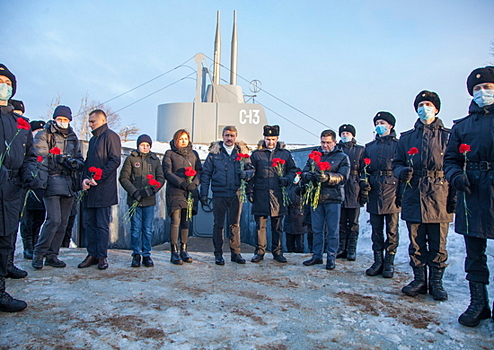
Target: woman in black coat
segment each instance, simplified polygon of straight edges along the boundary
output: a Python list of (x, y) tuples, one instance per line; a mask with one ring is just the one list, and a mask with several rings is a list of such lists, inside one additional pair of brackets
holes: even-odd
[[(171, 149), (165, 153), (162, 165), (164, 174), (167, 181), (166, 196), (167, 211), (171, 219), (170, 235), (171, 253), (171, 262), (180, 265), (184, 261), (190, 263), (192, 259), (187, 252), (187, 243), (189, 231), (189, 221), (187, 217), (187, 201), (190, 192), (193, 199), (192, 215), (197, 214), (197, 209), (198, 193), (197, 188), (200, 183), (200, 174), (202, 170), (200, 159), (196, 151), (192, 150), (192, 144), (190, 140), (190, 134), (184, 129), (180, 129), (176, 131), (170, 144)], [(196, 172), (196, 176), (186, 176), (186, 168), (190, 167)], [(178, 253), (178, 236), (179, 226), (181, 239), (180, 252), (180, 256)]]

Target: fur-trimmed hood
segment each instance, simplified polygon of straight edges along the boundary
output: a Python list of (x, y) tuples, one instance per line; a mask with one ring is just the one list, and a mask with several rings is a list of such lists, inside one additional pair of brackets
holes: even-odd
[[(257, 145), (257, 150), (261, 150), (266, 149), (266, 147), (263, 139), (259, 141)], [(284, 142), (280, 141), (278, 141), (275, 149), (285, 149), (286, 145)]]
[[(219, 154), (223, 145), (223, 141), (215, 141), (211, 143), (209, 148), (209, 152), (213, 154)], [(241, 141), (237, 141), (236, 143), (235, 141), (235, 148), (237, 151), (237, 153), (241, 153), (246, 154), (250, 151), (250, 149), (245, 142)]]

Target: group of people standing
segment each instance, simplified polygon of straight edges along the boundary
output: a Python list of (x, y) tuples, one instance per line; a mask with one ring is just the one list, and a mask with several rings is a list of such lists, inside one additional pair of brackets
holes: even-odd
[[(223, 248), (225, 227), (227, 232), (232, 263), (246, 264), (240, 250), (240, 219), (243, 203), (250, 201), (256, 227), (256, 246), (251, 262), (260, 264), (268, 249), (266, 236), (268, 218), (271, 226), (271, 244), (269, 249), (275, 261), (286, 264), (282, 243), (284, 217), (288, 216), (290, 235), (296, 235), (309, 228), (312, 257), (302, 263), (306, 266), (322, 264), (326, 251), (326, 269), (335, 270), (337, 257), (356, 261), (360, 208), (365, 205), (370, 216), (374, 262), (365, 272), (370, 276), (393, 277), (395, 257), (399, 242), (398, 226), (399, 216), (406, 221), (410, 242), (408, 250), (414, 279), (401, 290), (408, 296), (430, 293), (435, 300), (446, 301), (448, 295), (442, 284), (447, 258), (446, 243), (449, 225), (456, 211), (455, 231), (464, 235), (467, 255), (465, 264), (472, 302), (458, 320), (465, 326), (477, 326), (481, 320), (492, 317), (486, 287), (489, 282), (485, 240), (494, 238), (494, 179), (494, 66), (473, 70), (467, 81), (468, 92), (473, 96), (468, 116), (455, 122), (452, 130), (447, 129), (437, 116), (441, 107), (439, 95), (426, 89), (417, 95), (413, 104), (418, 117), (413, 128), (397, 138), (395, 130), (396, 120), (391, 113), (380, 110), (373, 119), (376, 138), (364, 146), (357, 145), (355, 127), (346, 123), (339, 127), (339, 143), (334, 130), (324, 130), (320, 136), (320, 146), (311, 152), (303, 169), (298, 169), (290, 152), (279, 139), (280, 126), (264, 126), (262, 140), (250, 156), (248, 146), (239, 140), (236, 126), (226, 126), (222, 132), (222, 140), (211, 143), (207, 158), (202, 165), (187, 129), (176, 130), (162, 161), (151, 151), (152, 139), (147, 135), (138, 136), (136, 149), (126, 157), (118, 179), (128, 194), (128, 218), (131, 224), (132, 267), (154, 266), (151, 256), (152, 226), (157, 192), (166, 184), (166, 206), (170, 221), (170, 262), (177, 265), (193, 262), (187, 250), (189, 223), (198, 210), (198, 202), (213, 209), (213, 241), (216, 265), (225, 265)], [(45, 266), (66, 267), (58, 257), (76, 200), (82, 200), (88, 255), (77, 267), (84, 268), (94, 265), (103, 270), (108, 268), (107, 254), (111, 206), (117, 204), (117, 173), (121, 160), (121, 145), (119, 136), (107, 127), (105, 112), (97, 108), (88, 115), (92, 134), (86, 159), (82, 156), (79, 140), (70, 125), (72, 114), (68, 106), (58, 106), (49, 122), (29, 122), (14, 110), (12, 97), (16, 89), (16, 78), (4, 65), (0, 65), (0, 102), (2, 130), (0, 144), (0, 215), (2, 219), (0, 234), (0, 311), (19, 311), (28, 306), (24, 301), (13, 299), (5, 290), (5, 276), (19, 278), (28, 274), (13, 265), (13, 254), (17, 229), (25, 197), (43, 203), (46, 216), (39, 235), (26, 236), (25, 256), (32, 257), (32, 267), (41, 269)], [(39, 232), (41, 219), (33, 220), (30, 213), (27, 227)], [(302, 240), (286, 237), (295, 250), (301, 251)]]

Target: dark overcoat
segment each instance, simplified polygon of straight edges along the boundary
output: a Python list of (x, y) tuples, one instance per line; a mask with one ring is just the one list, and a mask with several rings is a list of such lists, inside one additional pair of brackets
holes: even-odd
[(83, 173), (83, 178), (89, 178), (90, 174), (88, 169), (93, 166), (103, 170), (102, 178), (97, 181), (98, 185), (90, 188), (84, 198), (84, 205), (89, 208), (109, 207), (118, 203), (117, 174), (117, 170), (121, 162), (121, 141), (119, 135), (110, 129), (107, 124), (103, 125), (92, 131), (93, 136), (90, 140)]
[[(395, 202), (398, 185), (398, 179), (393, 175), (392, 168), (392, 163), (397, 148), (398, 142), (395, 131), (393, 129), (389, 135), (382, 137), (378, 135), (372, 142), (366, 144), (362, 159), (369, 158), (371, 162), (366, 169), (368, 175), (362, 174), (368, 179), (371, 189), (368, 195), (367, 212), (378, 215), (383, 215), (401, 212), (400, 208), (396, 206)], [(361, 168), (364, 169), (364, 163)]]
[(284, 221), (284, 230), (287, 234), (298, 235), (307, 233), (307, 227), (304, 223), (305, 219), (304, 207), (302, 204), (301, 191), (300, 187), (296, 184), (292, 183), (287, 188), (288, 192), (291, 202), (288, 208), (288, 215), (285, 216)]
[(179, 148), (175, 146), (173, 140), (169, 142), (171, 149), (166, 151), (162, 163), (164, 175), (167, 181), (166, 192), (166, 202), (168, 215), (179, 209), (187, 209), (187, 199), (189, 191), (182, 187), (189, 181), (184, 171), (188, 167), (192, 167), (197, 173), (191, 181), (197, 186), (192, 192), (192, 196), (194, 200), (193, 211), (193, 215), (196, 215), (198, 211), (198, 190), (197, 188), (200, 184), (200, 180), (202, 169), (202, 165), (198, 153), (192, 149), (192, 143), (185, 147)]
[[(142, 198), (138, 205), (144, 207), (156, 205), (156, 194), (163, 186), (165, 182), (162, 165), (160, 160), (155, 152), (142, 153), (137, 150), (133, 150), (125, 160), (120, 173), (119, 182), (128, 194), (127, 197), (127, 203), (130, 207), (135, 200), (132, 195), (137, 191), (148, 188), (153, 189), (153, 194), (143, 199)], [(160, 187), (150, 186), (149, 183), (148, 175), (152, 175), (154, 179), (160, 183)]]
[[(13, 106), (0, 106), (0, 155), (5, 155), (0, 170), (0, 236), (7, 236), (13, 234), (18, 229), (19, 217), (22, 207), (25, 191), (22, 191), (22, 184), (33, 180), (33, 175), (37, 170), (37, 157), (34, 150), (32, 134), (31, 130), (17, 129), (17, 119), (20, 118), (28, 123), (27, 119), (13, 113)], [(6, 150), (8, 144), (10, 144), (10, 151)]]
[[(416, 223), (440, 223), (452, 221), (452, 215), (446, 211), (449, 192), (449, 184), (444, 176), (443, 167), (443, 159), (449, 138), (450, 130), (444, 127), (441, 119), (437, 118), (427, 126), (418, 119), (412, 129), (401, 134), (393, 164), (393, 171), (396, 177), (400, 178), (400, 173), (407, 167), (413, 168), (413, 176), (409, 184), (402, 182), (398, 195), (402, 195), (402, 202), (401, 219)], [(418, 153), (412, 156), (407, 153), (413, 147), (418, 148)]]
[[(465, 154), (458, 152), (461, 144), (469, 145), (471, 149), (467, 154), (467, 162), (466, 171), (470, 186), (471, 194), (466, 196), (466, 209), (464, 203), (464, 192), (458, 192), (458, 204), (455, 217), (455, 231), (468, 236), (486, 239), (494, 239), (494, 104), (483, 108), (472, 102), (469, 109), (469, 116), (456, 121), (452, 129), (449, 143), (445, 154), (444, 167), (447, 179), (452, 183), (454, 178), (462, 174), (465, 161)], [(468, 208), (468, 222), (465, 212)]]
[(284, 143), (278, 142), (274, 150), (266, 149), (264, 142), (251, 154), (251, 162), (255, 169), (255, 173), (253, 177), (249, 182), (247, 191), (253, 193), (254, 198), (254, 202), (252, 206), (252, 214), (260, 216), (271, 216), (276, 217), (286, 215), (288, 212), (287, 207), (283, 205), (282, 189), (279, 184), (279, 176), (275, 168), (271, 166), (273, 158), (279, 158), (285, 160), (283, 168), (283, 176), (287, 179), (288, 183), (292, 182), (297, 172), (297, 168), (290, 151), (286, 150)]
[(345, 198), (342, 204), (342, 208), (358, 208), (361, 206), (359, 202), (360, 186), (359, 184), (362, 160), (363, 159), (364, 147), (360, 145), (357, 145), (356, 140), (352, 138), (352, 141), (344, 143), (340, 141), (337, 146), (349, 157), (350, 165), (350, 172), (347, 180), (344, 186)]

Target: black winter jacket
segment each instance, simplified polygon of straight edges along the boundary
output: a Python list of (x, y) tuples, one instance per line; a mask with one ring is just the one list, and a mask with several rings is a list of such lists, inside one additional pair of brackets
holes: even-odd
[[(132, 195), (137, 191), (149, 188), (153, 190), (153, 194), (140, 200), (139, 206), (144, 207), (156, 205), (156, 198), (155, 194), (162, 188), (165, 182), (162, 165), (160, 160), (154, 152), (142, 153), (137, 150), (133, 150), (125, 160), (119, 176), (119, 182), (128, 194), (127, 199), (127, 203), (130, 207), (135, 199)], [(160, 187), (150, 186), (147, 177), (149, 175), (153, 175), (153, 178), (160, 183)]]
[(349, 157), (350, 165), (350, 173), (344, 187), (345, 193), (345, 198), (342, 204), (342, 208), (359, 208), (360, 206), (359, 200), (360, 188), (359, 182), (360, 180), (361, 165), (363, 160), (364, 146), (358, 145), (357, 144), (355, 139), (352, 139), (352, 141), (344, 143), (340, 141), (337, 146)]
[(186, 189), (189, 182), (185, 174), (186, 167), (192, 167), (197, 173), (192, 182), (196, 187), (191, 191), (194, 199), (193, 215), (197, 215), (198, 205), (198, 192), (197, 188), (200, 184), (200, 180), (202, 169), (201, 162), (197, 152), (192, 149), (192, 144), (182, 148), (175, 147), (173, 140), (169, 142), (171, 149), (166, 151), (162, 163), (164, 175), (167, 182), (166, 192), (167, 210), (169, 216), (175, 211), (181, 209), (187, 209), (187, 199), (189, 191)]
[[(47, 172), (47, 182), (42, 186), (45, 190), (44, 196), (74, 196), (80, 188), (80, 176), (84, 163), (79, 141), (77, 136), (71, 127), (65, 130), (59, 128), (54, 120), (50, 120), (45, 124), (44, 129), (37, 133), (34, 140), (34, 146), (37, 154), (43, 157), (42, 165), (40, 171)], [(55, 146), (60, 149), (61, 155), (56, 155), (49, 153)]]
[(296, 175), (297, 168), (290, 151), (286, 150), (284, 143), (278, 142), (275, 149), (271, 151), (266, 147), (263, 141), (257, 150), (254, 151), (251, 156), (251, 162), (255, 169), (255, 175), (249, 182), (247, 189), (247, 193), (253, 193), (254, 198), (254, 202), (252, 206), (252, 214), (260, 216), (271, 216), (276, 217), (288, 214), (287, 207), (283, 205), (282, 189), (279, 184), (279, 176), (274, 167), (271, 166), (273, 158), (279, 158), (285, 160), (284, 169), (284, 176), (290, 184)]
[[(239, 153), (248, 154), (247, 144), (237, 141), (230, 156), (226, 151), (221, 140), (212, 143), (209, 149), (209, 153), (203, 165), (201, 176), (201, 181), (200, 196), (207, 196), (209, 193), (209, 188), (210, 184), (214, 196), (223, 197), (230, 197), (235, 196), (240, 187), (241, 181), (239, 177), (240, 167), (240, 162), (235, 160)], [(247, 182), (254, 174), (254, 170), (251, 163), (250, 158), (245, 158), (244, 165), (244, 169), (247, 173)]]
[[(363, 159), (368, 158), (372, 161), (367, 167), (368, 179), (371, 189), (368, 195), (367, 212), (378, 215), (383, 215), (401, 212), (400, 208), (396, 206), (395, 202), (398, 186), (398, 179), (393, 175), (392, 168), (392, 164), (397, 148), (398, 142), (394, 129), (389, 135), (382, 137), (378, 135), (372, 142), (366, 144), (363, 156)], [(364, 170), (364, 164), (360, 165)]]
[[(449, 191), (449, 185), (444, 175), (443, 168), (443, 158), (449, 138), (450, 130), (444, 127), (441, 119), (437, 118), (430, 125), (424, 125), (418, 118), (413, 129), (401, 134), (393, 164), (394, 176), (400, 179), (400, 174), (408, 167), (413, 167), (413, 176), (408, 185), (402, 181), (398, 195), (402, 197), (402, 204), (401, 219), (416, 223), (439, 223), (452, 221), (452, 214), (447, 213), (446, 209)], [(414, 146), (420, 151), (411, 157), (407, 152)]]
[(307, 233), (307, 227), (304, 223), (305, 219), (304, 211), (304, 207), (302, 204), (302, 199), (300, 195), (301, 191), (300, 187), (296, 184), (292, 183), (287, 188), (291, 203), (288, 208), (288, 215), (285, 216), (284, 221), (284, 230), (287, 234), (298, 235)]
[[(336, 175), (336, 180), (331, 180), (321, 183), (321, 190), (319, 198), (319, 203), (341, 203), (344, 201), (345, 197), (344, 185), (348, 178), (350, 171), (350, 162), (348, 156), (340, 149), (336, 147), (330, 153), (323, 153), (321, 146), (315, 150), (322, 153), (321, 162), (330, 162), (330, 170), (324, 172), (332, 178), (335, 176), (331, 174), (339, 174), (340, 176)], [(312, 164), (312, 160), (308, 159), (302, 174), (302, 179), (306, 178), (306, 173), (311, 172)], [(313, 180), (314, 187), (318, 187), (318, 181)], [(316, 168), (316, 173), (320, 172), (320, 170)], [(304, 180), (303, 185), (305, 185), (305, 180)]]
[[(17, 129), (17, 119), (20, 118), (28, 123), (28, 120), (14, 113), (12, 106), (0, 106), (0, 155), (4, 155), (3, 162), (0, 168), (0, 236), (6, 236), (16, 232), (25, 192), (21, 190), (21, 184), (28, 182), (31, 189), (37, 187), (37, 180), (32, 177), (37, 171), (37, 157), (33, 147), (33, 142), (31, 130)], [(6, 153), (6, 145), (10, 143), (10, 151)]]
[(106, 123), (92, 131), (93, 136), (90, 140), (86, 159), (83, 172), (83, 178), (89, 178), (90, 174), (88, 169), (93, 166), (103, 170), (102, 178), (97, 181), (98, 185), (92, 187), (88, 190), (88, 194), (84, 197), (84, 203), (86, 207), (91, 208), (107, 207), (118, 204), (117, 174), (117, 170), (121, 162), (121, 143), (119, 135), (110, 129)]
[[(467, 209), (464, 205), (465, 196), (464, 192), (458, 192), (458, 204), (455, 217), (455, 231), (461, 234), (484, 239), (494, 239), (494, 115), (494, 105), (487, 106), (482, 108), (472, 101), (469, 110), (469, 116), (456, 121), (452, 129), (449, 143), (444, 158), (444, 169), (448, 180), (453, 184), (455, 178), (462, 175), (465, 161), (465, 154), (458, 152), (461, 144), (469, 145), (471, 149), (467, 154), (466, 172), (470, 185), (471, 194), (466, 196)], [(465, 213), (468, 208), (468, 222)]]

